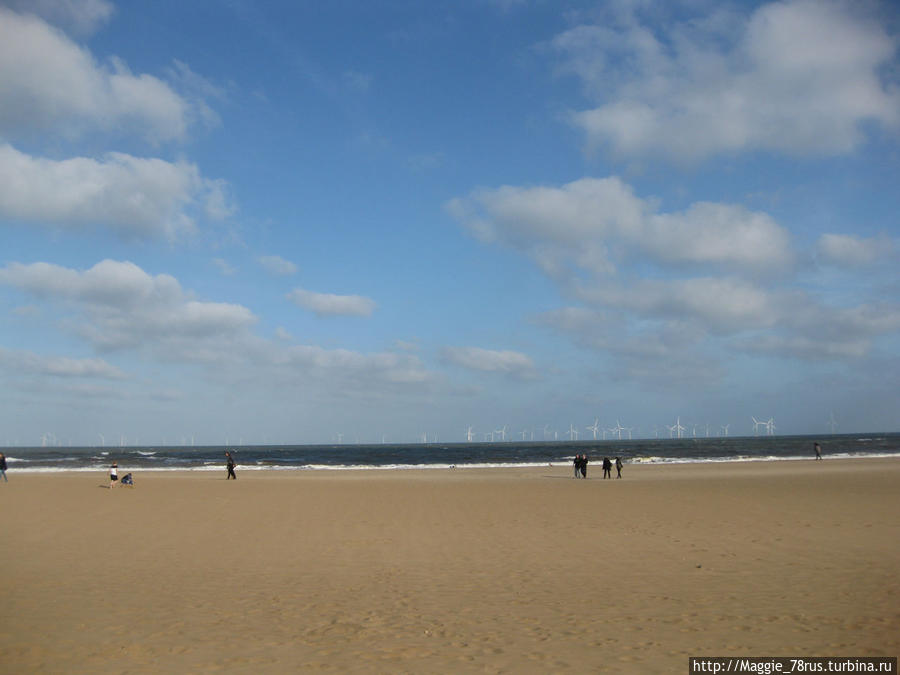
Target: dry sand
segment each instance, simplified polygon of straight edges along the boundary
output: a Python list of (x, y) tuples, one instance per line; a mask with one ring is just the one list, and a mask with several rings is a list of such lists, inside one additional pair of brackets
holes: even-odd
[(136, 473), (137, 487), (107, 490), (103, 473), (11, 474), (9, 483), (0, 483), (0, 672), (7, 673), (243, 673), (342, 672), (416, 673), (687, 672), (688, 655), (897, 656), (900, 646), (900, 459), (874, 459), (665, 466), (626, 466), (623, 480), (603, 481), (595, 464), (587, 481), (573, 481), (570, 468), (361, 472), (239, 472), (239, 481), (224, 481), (225, 472)]

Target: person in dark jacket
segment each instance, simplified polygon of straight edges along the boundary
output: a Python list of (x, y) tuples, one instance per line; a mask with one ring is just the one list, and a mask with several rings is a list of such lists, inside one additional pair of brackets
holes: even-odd
[(617, 472), (617, 479), (620, 479), (622, 477), (621, 473), (623, 465), (622, 461), (620, 457), (616, 457), (615, 461), (615, 465)]
[(581, 455), (581, 464), (580, 468), (581, 474), (583, 479), (586, 479), (587, 472), (588, 458), (586, 455)]
[(0, 453), (0, 474), (5, 482), (9, 482), (6, 476), (7, 464), (5, 456), (3, 453)]
[(604, 457), (602, 462), (603, 476), (604, 479), (611, 478), (611, 474), (612, 464), (608, 457)]
[(235, 463), (232, 457), (230, 452), (226, 451), (225, 453), (226, 457), (227, 467), (227, 472), (226, 480), (231, 479), (236, 479), (235, 468)]

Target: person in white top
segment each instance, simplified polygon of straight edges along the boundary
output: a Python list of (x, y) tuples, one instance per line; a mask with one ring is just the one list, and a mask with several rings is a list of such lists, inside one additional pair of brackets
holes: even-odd
[(118, 479), (117, 472), (117, 462), (113, 462), (109, 470), (109, 489), (112, 489)]

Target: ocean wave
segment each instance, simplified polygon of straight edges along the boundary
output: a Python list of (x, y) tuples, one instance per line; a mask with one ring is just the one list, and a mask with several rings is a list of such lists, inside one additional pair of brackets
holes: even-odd
[[(311, 471), (315, 472), (334, 471), (410, 471), (486, 469), (493, 470), (525, 468), (571, 468), (571, 461), (548, 461), (544, 462), (514, 462), (432, 463), (402, 464), (396, 463), (375, 465), (365, 464), (319, 464), (275, 465), (262, 462), (253, 464), (236, 464), (236, 471), (269, 472)], [(660, 465), (801, 461), (812, 461), (810, 455), (768, 456), (741, 456), (694, 458), (650, 456), (622, 457), (625, 465)], [(225, 471), (224, 463), (217, 461), (208, 461), (201, 465), (153, 466), (119, 464), (119, 473), (199, 472), (214, 472)], [(15, 473), (105, 473), (108, 469), (108, 464), (104, 463), (77, 467), (73, 466), (15, 466)], [(850, 459), (899, 458), (897, 453), (838, 453), (826, 454), (825, 459)], [(598, 469), (599, 462), (595, 460), (590, 466)]]

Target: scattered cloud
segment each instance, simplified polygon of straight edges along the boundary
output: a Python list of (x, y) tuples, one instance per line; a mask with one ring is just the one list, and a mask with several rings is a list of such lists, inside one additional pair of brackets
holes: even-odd
[(221, 258), (214, 258), (212, 261), (213, 265), (217, 268), (222, 275), (227, 276), (233, 276), (236, 272), (235, 268), (231, 266), (228, 262)]
[[(314, 345), (295, 345), (293, 336), (281, 327), (275, 331), (275, 341), (258, 338), (250, 330), (258, 320), (248, 308), (236, 304), (197, 301), (171, 275), (150, 275), (133, 263), (105, 260), (84, 271), (41, 262), (29, 264), (12, 263), (0, 269), (0, 285), (12, 286), (29, 295), (59, 306), (61, 328), (82, 339), (99, 351), (126, 350), (137, 351), (152, 362), (217, 366), (206, 371), (211, 378), (239, 377), (245, 387), (255, 383), (263, 388), (274, 382), (287, 387), (314, 379), (335, 396), (358, 396), (388, 387), (401, 390), (431, 386), (435, 378), (416, 355), (391, 352), (364, 353), (346, 349), (329, 349)], [(78, 375), (121, 379), (125, 375), (102, 359), (74, 359), (66, 357), (40, 357), (23, 352), (0, 351), (0, 364), (4, 369), (58, 375)], [(353, 296), (340, 296), (351, 308)]]
[(414, 340), (410, 341), (406, 340), (399, 340), (399, 339), (394, 342), (395, 349), (405, 352), (413, 353), (419, 351), (421, 347), (418, 341)]
[(717, 332), (731, 333), (751, 328), (764, 328), (772, 325), (776, 319), (773, 297), (769, 293), (755, 285), (735, 278), (715, 278), (710, 277), (659, 281), (645, 280), (626, 285), (606, 284), (582, 292), (581, 297), (591, 303), (626, 311), (640, 316), (697, 322), (705, 329)]
[(301, 308), (313, 311), (318, 317), (335, 316), (371, 316), (376, 306), (375, 302), (371, 299), (363, 296), (353, 295), (339, 295), (314, 292), (300, 288), (296, 288), (287, 294), (286, 298)]
[(268, 256), (261, 256), (257, 258), (257, 262), (269, 273), (276, 276), (289, 276), (294, 275), (297, 271), (297, 266), (293, 263), (277, 255), (272, 255)]
[(150, 74), (133, 74), (122, 60), (113, 58), (107, 64), (99, 64), (88, 50), (78, 45), (61, 32), (34, 15), (27, 15), (0, 8), (0, 99), (5, 103), (0, 109), (0, 134), (8, 136), (27, 131), (76, 137), (88, 131), (119, 132), (127, 131), (141, 135), (153, 142), (184, 140), (192, 114), (191, 105), (162, 80)]
[(573, 113), (571, 122), (585, 133), (589, 145), (604, 147), (623, 157), (662, 155), (678, 160), (696, 160), (720, 153), (763, 150), (799, 155), (843, 154), (857, 148), (865, 137), (864, 127), (872, 123), (896, 130), (900, 122), (900, 90), (887, 67), (899, 44), (864, 4), (834, 0), (791, 0), (761, 5), (746, 17), (724, 9), (707, 16), (668, 21), (661, 29), (642, 19), (641, 3), (631, 4), (626, 12), (617, 4), (597, 23), (579, 25), (555, 37), (551, 44), (564, 57), (566, 70), (577, 75), (599, 106)]
[(520, 379), (535, 379), (537, 375), (534, 363), (530, 357), (520, 352), (505, 350), (491, 350), (475, 347), (446, 347), (441, 350), (441, 358), (444, 362), (460, 366), (472, 370), (500, 374)]
[(292, 368), (295, 372), (298, 369), (313, 376), (318, 375), (347, 378), (357, 382), (370, 381), (396, 385), (424, 384), (432, 380), (432, 375), (427, 371), (418, 357), (390, 352), (383, 352), (368, 354), (342, 349), (328, 349), (311, 345), (293, 345), (277, 355), (274, 363)]
[(195, 221), (192, 215), (198, 209), (210, 217), (221, 217), (226, 199), (223, 182), (203, 178), (195, 164), (142, 158), (115, 152), (109, 153), (99, 160), (83, 157), (58, 161), (30, 156), (19, 151), (8, 144), (0, 143), (0, 217), (65, 229), (84, 229), (103, 226), (127, 238), (166, 238), (172, 240), (195, 231)]
[(187, 341), (233, 336), (255, 323), (256, 317), (244, 306), (226, 303), (200, 302), (185, 294), (177, 280), (166, 274), (151, 276), (132, 262), (105, 260), (87, 270), (81, 271), (41, 262), (29, 264), (13, 263), (0, 269), (0, 283), (16, 287), (33, 296), (62, 303), (75, 310), (75, 317), (65, 320), (71, 331), (86, 339), (98, 350), (112, 350), (155, 345), (174, 354)]
[(48, 22), (79, 35), (90, 35), (107, 23), (115, 11), (114, 5), (106, 0), (4, 0), (3, 4), (21, 14), (31, 14), (39, 16)]
[(529, 253), (544, 270), (554, 276), (564, 275), (567, 268), (573, 267), (598, 276), (606, 276), (616, 271), (616, 263), (627, 258), (647, 260), (663, 267), (700, 266), (732, 270), (737, 269), (755, 274), (787, 269), (793, 262), (788, 232), (765, 213), (750, 211), (738, 205), (697, 202), (682, 212), (658, 213), (652, 201), (636, 197), (632, 188), (617, 177), (602, 178), (583, 178), (559, 187), (551, 186), (522, 187), (506, 186), (475, 191), (465, 198), (452, 199), (446, 209), (483, 242), (500, 242)]
[(29, 351), (20, 351), (10, 350), (0, 347), (0, 368), (9, 371), (30, 374), (48, 375), (56, 377), (82, 377), (108, 379), (122, 379), (126, 377), (125, 373), (118, 368), (99, 358), (74, 358), (39, 355)]
[(816, 246), (816, 251), (818, 260), (825, 263), (845, 267), (857, 267), (875, 264), (891, 258), (895, 255), (896, 247), (892, 239), (886, 235), (868, 238), (862, 238), (851, 235), (829, 234), (822, 234)]

